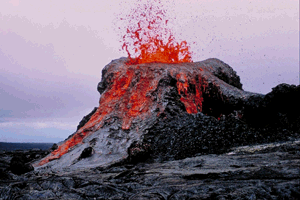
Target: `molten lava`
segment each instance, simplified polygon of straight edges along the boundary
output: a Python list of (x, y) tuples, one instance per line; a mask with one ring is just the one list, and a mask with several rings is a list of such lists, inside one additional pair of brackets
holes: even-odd
[[(133, 11), (130, 17), (131, 24), (128, 26), (126, 35), (123, 36), (124, 43), (122, 47), (128, 53), (129, 59), (127, 66), (123, 65), (114, 73), (110, 80), (110, 87), (101, 95), (100, 102), (100, 106), (87, 123), (75, 133), (72, 137), (67, 140), (48, 156), (41, 161), (38, 165), (42, 165), (54, 159), (59, 158), (77, 145), (81, 143), (84, 138), (101, 128), (112, 113), (122, 120), (122, 129), (129, 129), (134, 119), (138, 118), (142, 120), (146, 117), (151, 115), (152, 110), (158, 109), (161, 113), (164, 109), (161, 102), (156, 105), (153, 101), (151, 95), (157, 88), (162, 74), (156, 74), (152, 71), (158, 70), (161, 66), (154, 69), (145, 66), (141, 67), (133, 64), (149, 63), (153, 62), (168, 63), (175, 63), (192, 62), (191, 57), (191, 53), (185, 40), (180, 43), (176, 42), (171, 31), (167, 26), (168, 20), (165, 20), (165, 11), (160, 9), (160, 5), (154, 6), (148, 0), (148, 4), (140, 5)], [(195, 75), (197, 72), (191, 75), (187, 69), (179, 68), (174, 66), (170, 70), (170, 66), (164, 68), (169, 70), (175, 76), (173, 78), (177, 80), (177, 87), (179, 95), (181, 95), (181, 101), (185, 104), (187, 113), (194, 113), (201, 112), (202, 108), (202, 92), (204, 88), (202, 83), (202, 79)], [(161, 1), (153, 1), (159, 4)]]
[(198, 76), (195, 77), (195, 79), (188, 79), (186, 74), (182, 73), (178, 73), (176, 77), (178, 81), (177, 82), (177, 86), (179, 95), (181, 96), (180, 100), (184, 103), (187, 112), (191, 114), (193, 113), (202, 112), (202, 105), (203, 99), (202, 94), (205, 89), (206, 83), (204, 83), (203, 79)]
[(125, 49), (127, 53), (130, 60), (127, 64), (136, 64), (156, 62), (167, 63), (173, 63), (192, 62), (190, 48), (186, 41), (176, 42), (171, 30), (167, 25), (169, 21), (165, 19), (166, 17), (165, 12), (162, 8), (160, 0), (151, 0), (144, 4), (139, 4), (136, 8), (132, 10), (130, 15), (126, 16), (129, 21), (129, 24), (127, 28), (126, 33), (123, 37), (123, 44), (122, 49)]

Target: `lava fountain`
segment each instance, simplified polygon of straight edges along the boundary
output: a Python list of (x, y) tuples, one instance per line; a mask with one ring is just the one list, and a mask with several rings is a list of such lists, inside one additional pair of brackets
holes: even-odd
[[(52, 160), (59, 158), (68, 152), (78, 144), (82, 143), (83, 139), (102, 127), (106, 118), (118, 109), (118, 116), (122, 121), (122, 129), (126, 130), (130, 129), (133, 119), (138, 117), (142, 119), (146, 116), (150, 115), (153, 102), (149, 97), (149, 93), (153, 92), (158, 86), (159, 80), (157, 76), (147, 70), (147, 67), (141, 67), (136, 64), (151, 63), (175, 63), (192, 62), (191, 57), (191, 53), (186, 41), (176, 42), (171, 30), (167, 27), (168, 21), (165, 16), (165, 11), (160, 9), (161, 1), (148, 1), (147, 4), (140, 4), (130, 12), (133, 14), (127, 16), (129, 23), (126, 30), (126, 34), (122, 37), (123, 41), (123, 48), (128, 54), (129, 59), (124, 66), (114, 73), (110, 81), (110, 89), (105, 91), (101, 96), (98, 109), (92, 116), (88, 122), (48, 156), (42, 160), (38, 165), (42, 165)], [(187, 82), (187, 71), (182, 74), (173, 72), (176, 80), (182, 80), (177, 82), (178, 93), (182, 96), (181, 100), (185, 105), (188, 113), (194, 113), (201, 112), (203, 99), (201, 85), (202, 81), (198, 78), (193, 81), (196, 93), (194, 96), (187, 93), (189, 85)], [(138, 71), (141, 77), (136, 85), (132, 88), (132, 84)], [(186, 80), (186, 84), (181, 82)]]
[(190, 48), (186, 41), (176, 42), (175, 38), (170, 28), (168, 28), (168, 24), (169, 20), (166, 17), (166, 11), (162, 9), (161, 1), (157, 0), (148, 0), (147, 3), (142, 3), (138, 4), (135, 8), (131, 10), (130, 14), (126, 16), (126, 20), (128, 20), (129, 24), (126, 29), (126, 33), (123, 37), (123, 44), (122, 49), (125, 49), (127, 53), (130, 60), (127, 64), (136, 64), (156, 62), (167, 63), (175, 63), (192, 62)]

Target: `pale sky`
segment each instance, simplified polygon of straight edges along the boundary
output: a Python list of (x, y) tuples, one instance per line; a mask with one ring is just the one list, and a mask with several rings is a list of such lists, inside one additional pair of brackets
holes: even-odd
[[(120, 33), (118, 27), (121, 23), (119, 18), (130, 12), (130, 8), (136, 5), (137, 0), (114, 0), (106, 1), (92, 0), (88, 1), (70, 0), (55, 0), (51, 1), (31, 0), (1, 0), (0, 5), (0, 142), (57, 142), (64, 139), (75, 131), (79, 121), (95, 107), (97, 107), (100, 96), (96, 88), (101, 79), (101, 69), (112, 60), (127, 55), (121, 50)], [(194, 62), (204, 60), (208, 58), (218, 58), (231, 66), (240, 77), (244, 90), (266, 94), (279, 83), (299, 84), (299, 0), (293, 0), (185, 0), (165, 0), (163, 4), (171, 20), (170, 25), (178, 41), (186, 40), (191, 47)]]

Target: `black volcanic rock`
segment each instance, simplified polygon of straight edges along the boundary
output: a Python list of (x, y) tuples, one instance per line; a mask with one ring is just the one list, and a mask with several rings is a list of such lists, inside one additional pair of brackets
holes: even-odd
[(13, 174), (20, 175), (29, 172), (33, 170), (32, 163), (33, 162), (46, 156), (51, 151), (47, 150), (36, 149), (32, 149), (30, 150), (22, 150), (8, 151), (4, 151), (0, 152), (0, 175), (1, 173), (0, 179), (13, 179), (11, 178), (16, 175)]
[(152, 151), (152, 150), (149, 144), (143, 144), (136, 142), (134, 142), (128, 149), (128, 159), (129, 163), (134, 163), (143, 162), (149, 159), (151, 155)]
[(244, 109), (244, 114), (243, 118), (247, 123), (257, 127), (268, 127), (292, 130), (299, 133), (300, 131), (300, 122), (299, 114), (300, 106), (300, 85), (297, 86), (293, 85), (284, 84), (280, 84), (273, 88), (271, 92), (265, 95), (264, 98), (256, 99), (256, 102), (253, 98), (249, 101), (253, 102), (255, 101), (256, 105), (246, 105)]
[[(203, 62), (208, 65), (211, 65), (218, 66), (213, 69), (215, 70), (211, 70), (214, 76), (218, 77), (221, 80), (227, 83), (228, 84), (233, 86), (241, 90), (242, 90), (242, 83), (240, 82), (240, 78), (232, 68), (227, 64), (220, 60), (216, 59), (208, 59), (204, 61)], [(221, 66), (220, 64), (221, 62)]]
[(55, 142), (50, 149), (52, 151), (56, 150), (58, 147), (58, 146)]
[(7, 170), (0, 169), (0, 179), (3, 180), (7, 179), (11, 179), (11, 177), (9, 173), (8, 174)]
[(11, 172), (18, 175), (26, 173), (34, 170), (33, 166), (30, 164), (26, 162), (26, 157), (24, 156), (15, 156), (11, 159), (10, 164), (10, 168)]
[(7, 200), (13, 199), (109, 199), (167, 199), (171, 200), (188, 199), (230, 199), (234, 200), (243, 199), (290, 199), (294, 200), (299, 199), (300, 192), (300, 171), (299, 167), (300, 163), (300, 140), (282, 143), (271, 143), (253, 146), (245, 146), (232, 149), (230, 153), (217, 155), (213, 154), (197, 156), (173, 161), (146, 163), (124, 164), (119, 163), (112, 166), (99, 167), (80, 170), (68, 170), (59, 172), (55, 171), (46, 171), (40, 170), (23, 175), (14, 177), (14, 180), (10, 180), (0, 181), (0, 198)]
[(84, 149), (81, 154), (79, 158), (79, 159), (88, 158), (86, 157), (91, 157), (93, 153), (93, 148), (92, 147), (88, 147)]
[(89, 114), (83, 117), (81, 121), (80, 120), (78, 127), (77, 125), (77, 130), (78, 130), (86, 124), (90, 119), (93, 114), (97, 111), (97, 107), (95, 107)]
[(232, 114), (228, 115), (223, 119), (218, 120), (211, 116), (207, 116), (202, 113), (198, 113), (193, 115), (178, 112), (175, 116), (173, 111), (171, 112), (165, 112), (165, 116), (157, 119), (156, 123), (152, 127), (148, 129), (143, 139), (143, 144), (151, 147), (151, 157), (160, 161), (169, 160), (176, 160), (203, 154), (220, 154), (228, 152), (233, 147), (244, 145), (266, 143), (290, 140), (290, 138), (299, 138), (299, 133), (290, 130), (277, 128), (277, 131), (272, 128), (255, 128), (245, 123), (236, 116)]

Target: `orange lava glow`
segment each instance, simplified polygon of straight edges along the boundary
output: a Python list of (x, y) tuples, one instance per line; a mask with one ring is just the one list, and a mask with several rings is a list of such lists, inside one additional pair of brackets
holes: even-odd
[(187, 79), (187, 78), (186, 74), (181, 73), (176, 75), (177, 81), (178, 94), (179, 93), (181, 97), (180, 99), (184, 104), (186, 108), (186, 111), (190, 114), (200, 112), (202, 112), (202, 105), (203, 99), (202, 94), (205, 89), (206, 84), (203, 82), (202, 78), (196, 77), (196, 79)]
[(132, 10), (130, 15), (127, 16), (128, 21), (129, 25), (127, 27), (126, 33), (123, 37), (123, 44), (122, 49), (125, 49), (127, 53), (130, 60), (127, 64), (136, 64), (156, 62), (167, 63), (173, 63), (192, 62), (190, 48), (186, 41), (178, 42), (177, 43), (175, 39), (170, 28), (169, 29), (167, 25), (169, 21), (164, 18), (166, 18), (165, 11), (161, 7), (161, 2), (158, 0), (152, 0), (144, 4), (138, 4), (136, 8)]

